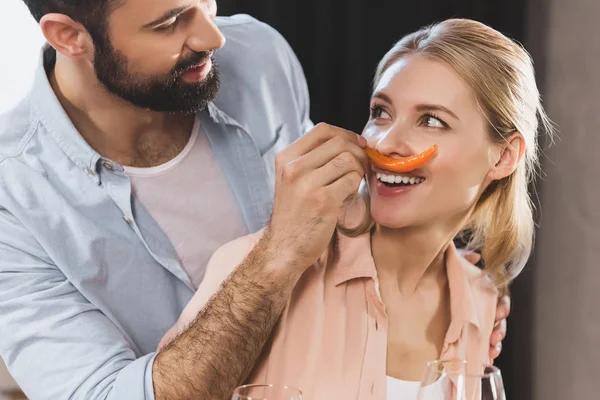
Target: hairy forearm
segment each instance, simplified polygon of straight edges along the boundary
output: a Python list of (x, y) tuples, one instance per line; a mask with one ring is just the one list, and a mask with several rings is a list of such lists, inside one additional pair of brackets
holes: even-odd
[(214, 295), (188, 328), (157, 354), (153, 369), (153, 377), (156, 400), (213, 399), (230, 399), (233, 391), (250, 373), (260, 353), (289, 298), (299, 276), (281, 265), (276, 265), (275, 257), (271, 256), (263, 239), (243, 262), (222, 285), (221, 290)]

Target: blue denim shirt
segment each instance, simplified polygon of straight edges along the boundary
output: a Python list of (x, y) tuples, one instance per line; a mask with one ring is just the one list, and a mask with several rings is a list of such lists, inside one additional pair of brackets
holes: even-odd
[[(41, 61), (32, 91), (15, 109), (0, 118), (0, 355), (19, 384), (31, 399), (153, 399), (152, 365), (159, 340), (174, 322), (193, 294), (193, 289), (168, 238), (141, 204), (132, 196), (130, 181), (120, 165), (94, 151), (77, 132), (55, 96)], [(246, 15), (216, 19), (227, 40), (226, 46), (215, 54), (223, 82), (217, 100), (198, 115), (215, 155), (225, 172), (250, 233), (259, 230), (267, 221), (272, 207), (274, 155), (310, 128), (308, 91), (302, 70), (292, 50), (275, 30)]]

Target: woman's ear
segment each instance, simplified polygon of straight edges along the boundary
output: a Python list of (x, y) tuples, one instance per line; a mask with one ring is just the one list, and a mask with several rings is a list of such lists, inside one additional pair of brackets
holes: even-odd
[(93, 49), (93, 45), (90, 37), (85, 27), (64, 14), (55, 13), (51, 13), (43, 16), (40, 22), (41, 29), (48, 43), (58, 52), (68, 57), (77, 57)]
[(525, 141), (523, 137), (519, 132), (515, 132), (508, 138), (505, 143), (501, 145), (499, 155), (488, 176), (491, 180), (500, 180), (510, 175), (515, 171), (525, 152)]

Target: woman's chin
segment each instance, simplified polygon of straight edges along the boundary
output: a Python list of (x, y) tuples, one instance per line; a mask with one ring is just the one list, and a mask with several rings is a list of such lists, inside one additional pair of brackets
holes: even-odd
[(400, 229), (409, 227), (415, 223), (414, 218), (412, 218), (408, 215), (404, 215), (392, 214), (388, 212), (372, 210), (372, 217), (376, 224), (379, 226), (391, 229)]

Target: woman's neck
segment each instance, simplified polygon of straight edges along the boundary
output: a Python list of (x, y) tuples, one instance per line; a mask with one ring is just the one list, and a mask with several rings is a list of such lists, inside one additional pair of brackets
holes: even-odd
[(372, 252), (380, 281), (392, 280), (397, 282), (399, 291), (404, 295), (409, 296), (415, 293), (419, 287), (425, 282), (437, 281), (445, 276), (445, 260), (444, 253), (455, 235), (454, 230), (446, 229), (439, 227), (416, 227), (397, 229), (386, 228), (378, 225), (371, 236)]

